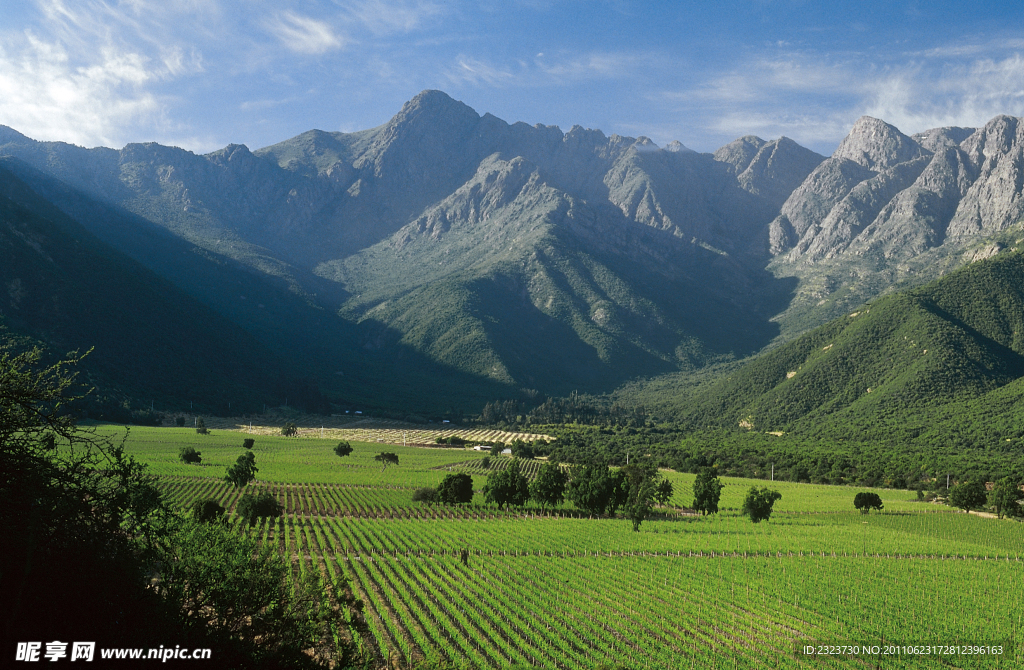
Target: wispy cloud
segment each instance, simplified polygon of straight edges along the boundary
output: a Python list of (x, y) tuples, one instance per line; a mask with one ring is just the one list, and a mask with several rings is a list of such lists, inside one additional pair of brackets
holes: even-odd
[(62, 45), (44, 41), (28, 32), (14, 49), (0, 49), (0, 121), (36, 138), (65, 140), (85, 145), (112, 145), (121, 141), (120, 128), (137, 123), (142, 117), (160, 116), (161, 106), (156, 96), (144, 88), (147, 83), (162, 73), (145, 57), (139, 54), (106, 48), (88, 65), (74, 66)]
[(320, 54), (342, 48), (346, 43), (328, 22), (297, 14), (289, 11), (280, 14), (266, 21), (266, 28), (278, 38), (285, 47), (295, 52), (309, 54)]
[(159, 89), (172, 81), (202, 73), (205, 68), (202, 53), (196, 45), (175, 37), (181, 23), (201, 24), (215, 12), (216, 2), (129, 0), (114, 3), (103, 0), (39, 0), (34, 4), (39, 20), (32, 29), (16, 31), (0, 29), (0, 121), (38, 139), (57, 139), (85, 145), (117, 145), (140, 138), (170, 140), (170, 134), (185, 129), (170, 121), (166, 112), (169, 96)]
[(533, 63), (538, 71), (546, 76), (554, 83), (561, 83), (584, 80), (603, 79), (617, 79), (634, 76), (639, 72), (662, 66), (665, 58), (644, 52), (612, 52), (592, 51), (579, 54), (556, 54), (549, 56), (539, 54)]
[(494, 66), (469, 57), (462, 56), (458, 58), (454, 66), (450, 67), (445, 73), (446, 79), (455, 84), (465, 84), (478, 85), (483, 84), (494, 86), (507, 83), (515, 79), (516, 75), (508, 69)]
[(938, 67), (912, 66), (881, 79), (874, 85), (870, 97), (865, 100), (864, 113), (884, 119), (908, 132), (917, 132), (931, 128), (954, 125), (978, 127), (1000, 113), (1024, 117), (1024, 57), (1019, 53), (1000, 59), (984, 59), (963, 63), (946, 63)]
[(344, 14), (350, 22), (355, 23), (362, 29), (376, 36), (398, 34), (411, 32), (422, 27), (427, 20), (444, 14), (447, 10), (445, 4), (427, 1), (387, 0), (335, 1), (344, 10)]
[(521, 87), (554, 86), (563, 86), (600, 80), (621, 80), (636, 76), (641, 71), (648, 72), (663, 65), (664, 59), (647, 53), (605, 52), (594, 51), (586, 53), (570, 53), (564, 52), (551, 55), (539, 53), (531, 60), (518, 59), (504, 64), (496, 64), (461, 54), (453, 66), (445, 71), (446, 79), (457, 84), (504, 86), (514, 82)]
[(965, 44), (881, 57), (855, 53), (832, 54), (808, 51), (795, 51), (754, 54), (724, 71), (713, 74), (682, 89), (668, 90), (650, 97), (703, 117), (700, 122), (709, 134), (725, 137), (751, 133), (769, 137), (785, 135), (821, 149), (840, 142), (856, 119), (863, 115), (878, 117), (909, 133), (950, 125), (978, 127), (1000, 113), (1024, 117), (1024, 55), (1024, 42), (1008, 37), (996, 47), (988, 44), (984, 50)]

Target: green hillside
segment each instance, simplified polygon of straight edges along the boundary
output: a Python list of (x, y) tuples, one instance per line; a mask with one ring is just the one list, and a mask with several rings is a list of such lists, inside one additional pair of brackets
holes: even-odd
[[(988, 260), (978, 262), (923, 287), (881, 298), (717, 378), (677, 392), (673, 405), (662, 407), (692, 429), (758, 433), (780, 433), (778, 441), (805, 439), (929, 447), (965, 447), (1019, 453), (1024, 429), (1024, 404), (1019, 402), (1024, 381), (1024, 254), (1008, 251)], [(639, 391), (635, 397), (650, 398), (651, 389)]]
[[(454, 370), (429, 359), (410, 346), (399, 342), (401, 334), (373, 320), (358, 324), (335, 313), (337, 285), (308, 273), (303, 284), (318, 291), (316, 296), (298, 287), (291, 275), (260, 271), (251, 265), (184, 240), (122, 208), (98, 200), (13, 158), (0, 159), (4, 184), (14, 184), (30, 195), (23, 198), (65, 227), (90, 240), (90, 249), (116, 258), (121, 267), (131, 267), (153, 280), (161, 276), (164, 300), (200, 309), (205, 337), (213, 342), (243, 336), (261, 353), (244, 357), (245, 346), (227, 358), (237, 365), (213, 366), (233, 378), (238, 370), (253, 376), (251, 384), (269, 393), (257, 406), (286, 403), (326, 411), (325, 396), (337, 407), (367, 410), (395, 410), (427, 416), (480, 408), (486, 401), (518, 392), (506, 384)], [(216, 385), (217, 375), (207, 375), (200, 384), (185, 373), (191, 366), (188, 355), (177, 359), (168, 356), (166, 364), (175, 363), (182, 374), (154, 377), (165, 390), (150, 389), (152, 380), (136, 374), (131, 393), (144, 401), (174, 395), (177, 408), (197, 400), (193, 387), (204, 384)], [(104, 331), (118, 329), (120, 320), (85, 320), (85, 312), (69, 311), (67, 318), (78, 318), (77, 346), (85, 349), (120, 335)], [(183, 328), (196, 329), (196, 319), (182, 317), (169, 322), (160, 320), (170, 337)], [(203, 406), (223, 414), (229, 402), (241, 403), (241, 396), (225, 388), (221, 403)], [(84, 274), (81, 284), (87, 286), (111, 270), (77, 269)], [(29, 271), (40, 256), (29, 254), (23, 257)], [(40, 333), (29, 318), (20, 330)], [(17, 310), (3, 309), (9, 320), (18, 320)], [(29, 285), (29, 274), (10, 275)], [(113, 362), (128, 368), (132, 359), (124, 358)], [(122, 286), (115, 281), (111, 299), (115, 299)], [(130, 293), (120, 299), (135, 303)], [(46, 293), (45, 284), (35, 289)]]
[(284, 363), (241, 329), (121, 253), (110, 248), (42, 198), (6, 169), (0, 167), (0, 270), (0, 284), (5, 290), (0, 299), (0, 318), (6, 326), (4, 341), (23, 335), (47, 346), (56, 356), (71, 350), (92, 351), (83, 366), (103, 397), (152, 401), (157, 407), (194, 405), (198, 409), (217, 412), (250, 410), (274, 399), (297, 380), (287, 372)]

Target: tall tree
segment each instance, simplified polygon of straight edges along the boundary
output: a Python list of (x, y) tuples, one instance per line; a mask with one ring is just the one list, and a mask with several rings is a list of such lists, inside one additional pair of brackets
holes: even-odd
[(949, 495), (949, 504), (953, 506), (961, 509), (965, 512), (983, 507), (986, 503), (987, 499), (987, 492), (984, 482), (980, 480), (966, 480), (951, 489)]
[(565, 497), (565, 492), (567, 481), (567, 477), (560, 464), (556, 460), (552, 460), (541, 467), (537, 477), (530, 485), (530, 497), (543, 508), (552, 507), (562, 503)]
[(763, 487), (751, 487), (743, 503), (742, 512), (750, 518), (752, 522), (757, 523), (764, 521), (769, 520), (773, 510), (774, 503), (782, 497), (780, 492)]
[(652, 511), (656, 501), (667, 494), (671, 498), (671, 488), (664, 488), (660, 485), (668, 480), (661, 480), (656, 465), (649, 463), (635, 463), (623, 467), (619, 472), (619, 486), (618, 493), (627, 516), (631, 520), (634, 532), (638, 532), (643, 521), (647, 519)]
[(510, 465), (506, 468), (489, 475), (483, 490), (486, 501), (495, 503), (500, 508), (506, 505), (517, 506), (525, 505), (530, 496), (528, 479), (522, 474), (519, 459), (513, 459)]
[(567, 487), (567, 497), (576, 507), (591, 514), (602, 515), (611, 507), (615, 506), (615, 499), (619, 486), (618, 478), (613, 477), (607, 465), (601, 463), (593, 462), (580, 467), (573, 468)]
[(860, 492), (855, 495), (854, 504), (857, 509), (866, 515), (872, 508), (878, 511), (883, 510), (883, 504), (881, 498), (877, 493), (867, 492)]
[(392, 452), (381, 452), (374, 457), (374, 460), (383, 464), (382, 472), (390, 465), (399, 465), (399, 459), (398, 455)]
[(1024, 515), (1024, 510), (1020, 503), (1024, 496), (1017, 483), (1012, 477), (1005, 477), (997, 482), (988, 496), (988, 503), (994, 507), (999, 518), (1006, 516), (1017, 517)]
[(237, 488), (242, 488), (255, 479), (258, 469), (255, 464), (255, 456), (253, 452), (248, 451), (239, 456), (235, 464), (227, 469), (224, 480)]
[[(4, 344), (0, 348), (0, 526), (3, 530), (0, 573), (0, 641), (38, 639), (41, 630), (73, 639), (101, 639), (142, 644), (157, 639), (162, 620), (155, 594), (147, 588), (146, 571), (149, 560), (154, 556), (170, 517), (143, 466), (125, 454), (124, 445), (77, 426), (71, 406), (88, 392), (76, 383), (76, 374), (70, 370), (82, 359), (77, 354), (52, 364), (43, 364), (39, 348), (17, 353)], [(135, 621), (139, 625), (127, 636), (123, 621)], [(60, 603), (60, 617), (54, 618), (55, 604)]]
[(693, 486), (693, 509), (704, 515), (718, 513), (718, 506), (724, 485), (718, 477), (716, 468), (711, 467), (703, 467), (698, 470)]

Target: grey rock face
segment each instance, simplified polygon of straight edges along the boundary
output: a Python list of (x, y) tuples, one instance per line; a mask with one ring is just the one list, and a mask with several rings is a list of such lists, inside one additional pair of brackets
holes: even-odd
[(737, 180), (741, 187), (749, 192), (762, 197), (774, 208), (781, 208), (788, 197), (825, 158), (818, 154), (799, 145), (788, 137), (782, 137), (777, 140), (763, 143), (745, 168), (739, 173)]
[(860, 183), (875, 176), (875, 172), (861, 164), (848, 158), (833, 156), (820, 163), (796, 190), (792, 192), (782, 207), (780, 214), (771, 225), (772, 254), (778, 255), (788, 250), (808, 236), (804, 248), (808, 247), (812, 238), (821, 227), (822, 223), (836, 205)]
[(714, 152), (713, 156), (715, 160), (731, 165), (733, 174), (738, 174), (746, 169), (761, 148), (765, 145), (766, 141), (757, 136), (749, 135), (735, 140)]
[(1024, 185), (1024, 126), (1018, 118), (999, 116), (971, 135), (961, 145), (967, 159), (977, 172), (974, 182), (964, 195), (948, 227), (947, 235), (960, 239), (979, 234), (995, 232), (1021, 220), (1024, 215), (1024, 201), (1021, 196)]
[(876, 251), (888, 260), (908, 259), (950, 241), (960, 243), (978, 235), (992, 234), (1024, 219), (1024, 130), (1019, 119), (1000, 115), (980, 129), (952, 127), (934, 129), (908, 137), (890, 125), (868, 117), (861, 117), (833, 155), (821, 164), (790, 196), (769, 228), (770, 252), (788, 262), (812, 263)]
[(898, 164), (918, 158), (928, 153), (921, 145), (892, 126), (880, 120), (865, 116), (857, 120), (848, 136), (840, 143), (832, 157), (849, 159), (871, 170), (878, 171), (885, 170)]

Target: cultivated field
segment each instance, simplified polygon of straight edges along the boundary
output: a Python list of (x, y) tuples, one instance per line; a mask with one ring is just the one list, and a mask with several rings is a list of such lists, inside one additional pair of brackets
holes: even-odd
[[(856, 488), (772, 483), (783, 495), (770, 522), (755, 524), (735, 513), (747, 488), (758, 481), (725, 478), (720, 515), (700, 519), (684, 511), (694, 476), (665, 472), (677, 490), (670, 506), (634, 533), (626, 519), (589, 519), (567, 505), (551, 514), (534, 508), (499, 512), (478, 498), (463, 508), (414, 504), (413, 488), (438, 484), (448, 471), (469, 472), (480, 490), (487, 474), (480, 462), (485, 454), (466, 450), (395, 446), (349, 438), (356, 451), (343, 459), (332, 454), (337, 440), (256, 435), (257, 488), (271, 491), (285, 506), (286, 516), (248, 529), (233, 519), (239, 532), (258, 534), (293, 559), (295, 568), (348, 576), (362, 601), (368, 631), (361, 643), (376, 667), (413, 667), (424, 660), (466, 668), (594, 668), (604, 664), (634, 668), (1007, 668), (1024, 667), (1024, 652), (1009, 644), (1024, 624), (1024, 525), (987, 519), (916, 501), (914, 492), (879, 490), (886, 512), (861, 515), (851, 505)], [(132, 428), (127, 450), (150, 467), (171, 504), (183, 508), (196, 498), (215, 497), (230, 509), (240, 494), (220, 479), (241, 452), (244, 433), (218, 429), (203, 437), (191, 429)], [(798, 647), (847, 644), (892, 653), (809, 657), (795, 653)], [(203, 453), (203, 465), (186, 467), (177, 460), (178, 449), (188, 443)], [(401, 464), (383, 469), (372, 457), (383, 450), (397, 453)], [(1003, 645), (1003, 655), (980, 654), (980, 646)], [(955, 654), (940, 654), (934, 645), (957, 646)], [(470, 553), (465, 565), (458, 555), (465, 549)], [(502, 468), (508, 457), (491, 457)]]
[[(437, 438), (460, 437), (472, 444), (483, 442), (503, 442), (509, 444), (516, 440), (529, 441), (552, 438), (543, 434), (524, 433), (485, 429), (467, 429), (447, 424), (435, 424), (429, 427), (418, 424), (382, 419), (346, 417), (329, 417), (298, 415), (292, 420), (299, 428), (296, 437), (359, 441), (392, 444), (435, 444)], [(204, 418), (207, 428), (238, 431), (253, 435), (280, 436), (281, 425), (289, 419), (280, 416), (269, 422), (266, 417), (252, 417), (220, 418)], [(193, 426), (196, 417), (191, 415), (180, 415), (188, 426)], [(171, 420), (179, 415), (172, 415)]]

